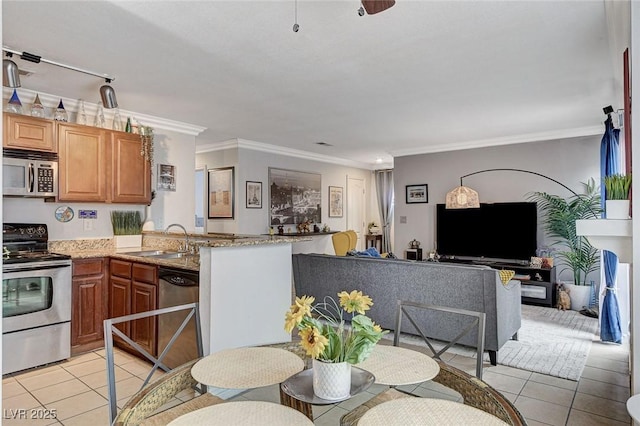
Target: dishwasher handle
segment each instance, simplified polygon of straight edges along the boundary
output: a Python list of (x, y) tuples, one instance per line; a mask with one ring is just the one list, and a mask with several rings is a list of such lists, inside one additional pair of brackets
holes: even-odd
[(183, 287), (195, 287), (199, 286), (199, 276), (196, 274), (182, 273), (168, 270), (164, 271), (160, 270), (159, 273), (159, 279), (168, 283), (172, 285)]

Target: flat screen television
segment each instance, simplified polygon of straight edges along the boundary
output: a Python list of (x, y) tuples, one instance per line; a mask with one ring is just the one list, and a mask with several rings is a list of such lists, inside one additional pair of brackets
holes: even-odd
[(529, 260), (531, 256), (535, 256), (537, 247), (537, 207), (535, 202), (511, 202), (509, 203), (481, 203), (480, 208), (474, 209), (446, 209), (444, 204), (437, 204), (436, 227), (436, 243), (437, 251), (440, 256), (479, 258), (502, 260)]

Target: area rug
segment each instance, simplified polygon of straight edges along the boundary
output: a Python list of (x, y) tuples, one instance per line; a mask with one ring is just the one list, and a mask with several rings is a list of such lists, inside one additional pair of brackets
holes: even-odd
[[(554, 308), (548, 308), (529, 305), (522, 305), (522, 322), (517, 341), (508, 341), (498, 352), (498, 360), (499, 364), (552, 376), (578, 381), (584, 368), (594, 337), (598, 330), (598, 319), (584, 316), (575, 311), (561, 311)], [(420, 337), (402, 334), (401, 342), (414, 345), (426, 346)], [(475, 358), (475, 350), (459, 346), (450, 349), (451, 352)], [(485, 360), (488, 361), (488, 354), (485, 353)]]

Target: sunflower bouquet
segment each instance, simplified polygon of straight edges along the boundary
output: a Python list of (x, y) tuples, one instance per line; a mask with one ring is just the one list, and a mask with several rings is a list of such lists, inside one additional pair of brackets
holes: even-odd
[[(372, 321), (365, 313), (373, 304), (372, 299), (361, 292), (355, 290), (350, 293), (343, 291), (338, 293), (339, 303), (329, 296), (325, 297), (323, 302), (314, 304), (316, 298), (309, 296), (296, 297), (295, 303), (291, 306), (285, 317), (285, 330), (289, 333), (297, 327), (300, 338), (300, 344), (312, 358), (331, 363), (346, 362), (350, 364), (356, 364), (363, 361), (368, 357), (376, 343), (388, 332)], [(351, 327), (345, 325), (345, 314), (351, 314)]]

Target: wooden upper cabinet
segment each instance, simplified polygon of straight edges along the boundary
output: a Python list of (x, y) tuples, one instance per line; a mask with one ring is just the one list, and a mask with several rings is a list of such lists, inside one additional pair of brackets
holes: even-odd
[(54, 122), (50, 120), (22, 115), (7, 113), (3, 113), (4, 117), (3, 147), (21, 149), (54, 152), (58, 151), (56, 140), (54, 136)]
[(59, 187), (58, 200), (65, 201), (103, 202), (107, 201), (108, 164), (108, 154), (106, 136), (103, 129), (64, 123), (58, 123), (57, 132), (59, 151)]
[(140, 136), (136, 134), (117, 132), (111, 132), (112, 185), (111, 202), (116, 203), (126, 203), (149, 204), (151, 200), (151, 175), (150, 164), (141, 154), (141, 148), (142, 144)]

